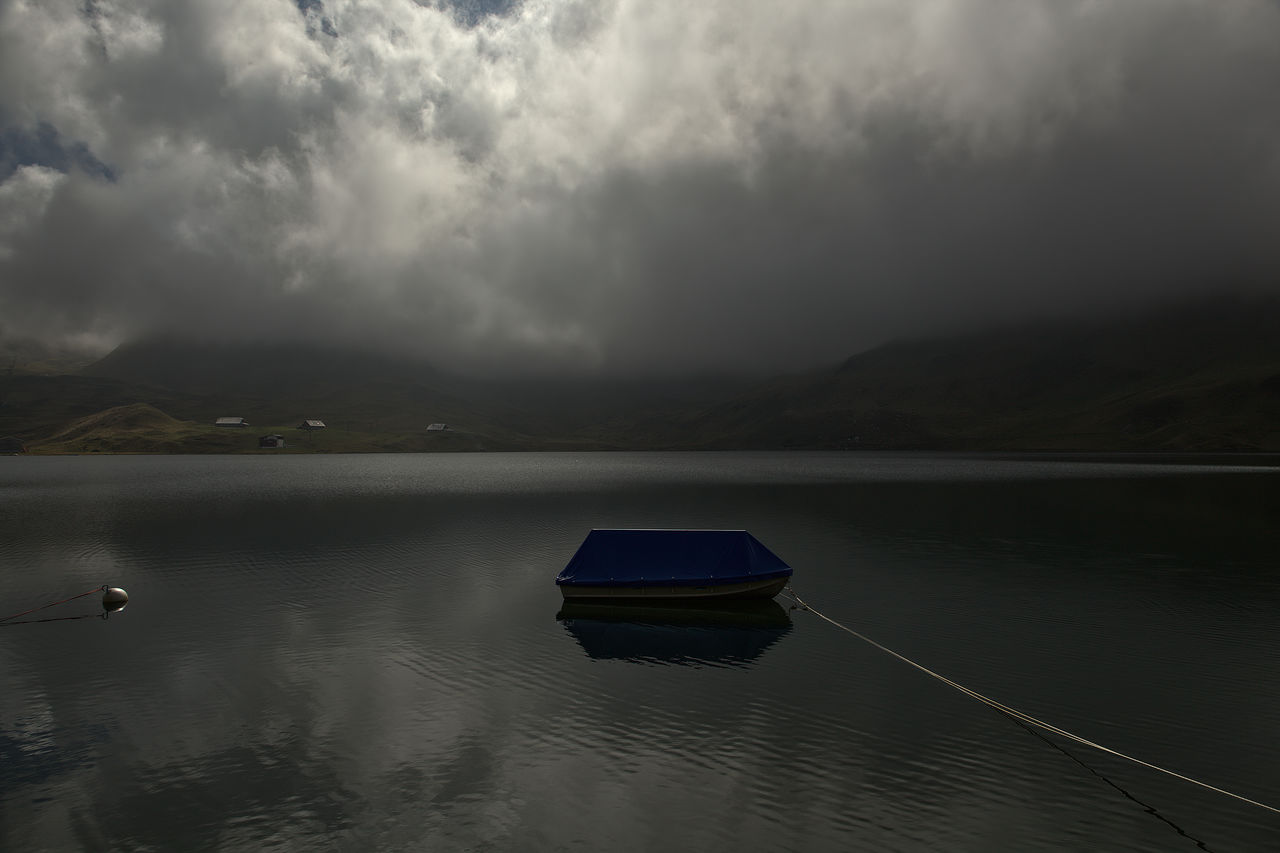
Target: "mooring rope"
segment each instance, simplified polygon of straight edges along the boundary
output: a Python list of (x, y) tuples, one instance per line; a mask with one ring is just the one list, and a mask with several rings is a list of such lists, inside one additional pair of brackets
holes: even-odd
[[(105, 593), (110, 587), (105, 584), (88, 591), (57, 601), (7, 616), (0, 619), (1, 623), (42, 610), (70, 602), (83, 597), (97, 593)], [(28, 620), (14, 624), (27, 624), (32, 622), (55, 621), (87, 617), (59, 617), (54, 619), (36, 620)], [(94, 616), (99, 614), (88, 614)]]
[(1179, 773), (1102, 745), (1060, 728), (995, 700), (950, 679), (916, 662), (861, 633), (816, 610), (797, 595), (789, 584), (786, 590), (800, 608), (813, 614), (821, 619), (962, 693), (1025, 724), (1050, 732), (1071, 741), (1112, 755), (1150, 769), (1280, 815), (1280, 808), (1275, 807)]
[(1193, 842), (1199, 849), (1212, 853), (1204, 841), (1190, 834), (1182, 827), (1151, 805), (1143, 801), (1102, 773), (1078, 757), (1060, 743), (1048, 737), (1040, 731), (1014, 718), (1009, 718), (1010, 722), (1060, 753), (1121, 794), (1129, 800), (1142, 807), (1143, 811), (1169, 826), (1181, 836)]

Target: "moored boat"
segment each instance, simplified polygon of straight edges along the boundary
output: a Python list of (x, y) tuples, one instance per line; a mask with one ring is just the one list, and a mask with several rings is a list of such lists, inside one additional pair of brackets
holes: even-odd
[(599, 529), (592, 530), (555, 581), (566, 600), (629, 601), (772, 598), (784, 588), (793, 570), (746, 530)]

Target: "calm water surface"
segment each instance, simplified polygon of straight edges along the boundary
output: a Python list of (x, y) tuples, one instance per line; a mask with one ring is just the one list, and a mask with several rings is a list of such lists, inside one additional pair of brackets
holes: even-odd
[[(112, 618), (22, 625), (0, 629), (0, 850), (487, 850), (1262, 851), (1280, 849), (1280, 817), (1102, 754), (1043, 738), (806, 613), (779, 606), (745, 614), (648, 613), (628, 621), (607, 612), (565, 612), (552, 580), (591, 527), (744, 527), (795, 567), (795, 589), (817, 608), (954, 679), (1081, 735), (1265, 802), (1280, 805), (1280, 470), (1271, 467), (860, 454), (488, 454), (484, 455), (0, 458), (0, 617), (106, 583), (127, 587), (133, 602)], [(53, 616), (93, 612), (90, 598), (50, 611)]]

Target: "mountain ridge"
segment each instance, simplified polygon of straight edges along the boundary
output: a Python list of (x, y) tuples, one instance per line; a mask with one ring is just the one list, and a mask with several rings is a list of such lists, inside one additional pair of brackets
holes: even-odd
[[(302, 418), (321, 418), (332, 428), (300, 446), (299, 450), (814, 449), (1097, 451), (1280, 451), (1280, 301), (1220, 300), (1091, 321), (1058, 321), (887, 343), (825, 367), (755, 382), (725, 378), (673, 380), (474, 380), (443, 374), (427, 364), (378, 354), (283, 345), (188, 344), (159, 340), (127, 345), (73, 376), (16, 375), (8, 378), (7, 401), (0, 409), (0, 434), (20, 437), (35, 452), (78, 452), (64, 434), (69, 424), (122, 405), (145, 404), (165, 415), (194, 425), (177, 439), (171, 427), (157, 449), (169, 452), (220, 452), (255, 449), (251, 436), (209, 431), (219, 415), (247, 416), (254, 432), (293, 429)], [(430, 423), (449, 423), (451, 430), (427, 433)]]

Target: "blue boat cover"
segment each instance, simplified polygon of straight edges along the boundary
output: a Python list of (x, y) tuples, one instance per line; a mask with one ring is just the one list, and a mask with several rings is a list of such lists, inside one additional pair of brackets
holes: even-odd
[(719, 585), (791, 576), (793, 570), (745, 530), (680, 530), (596, 529), (591, 531), (563, 571), (556, 578), (557, 585), (584, 586), (644, 586)]

